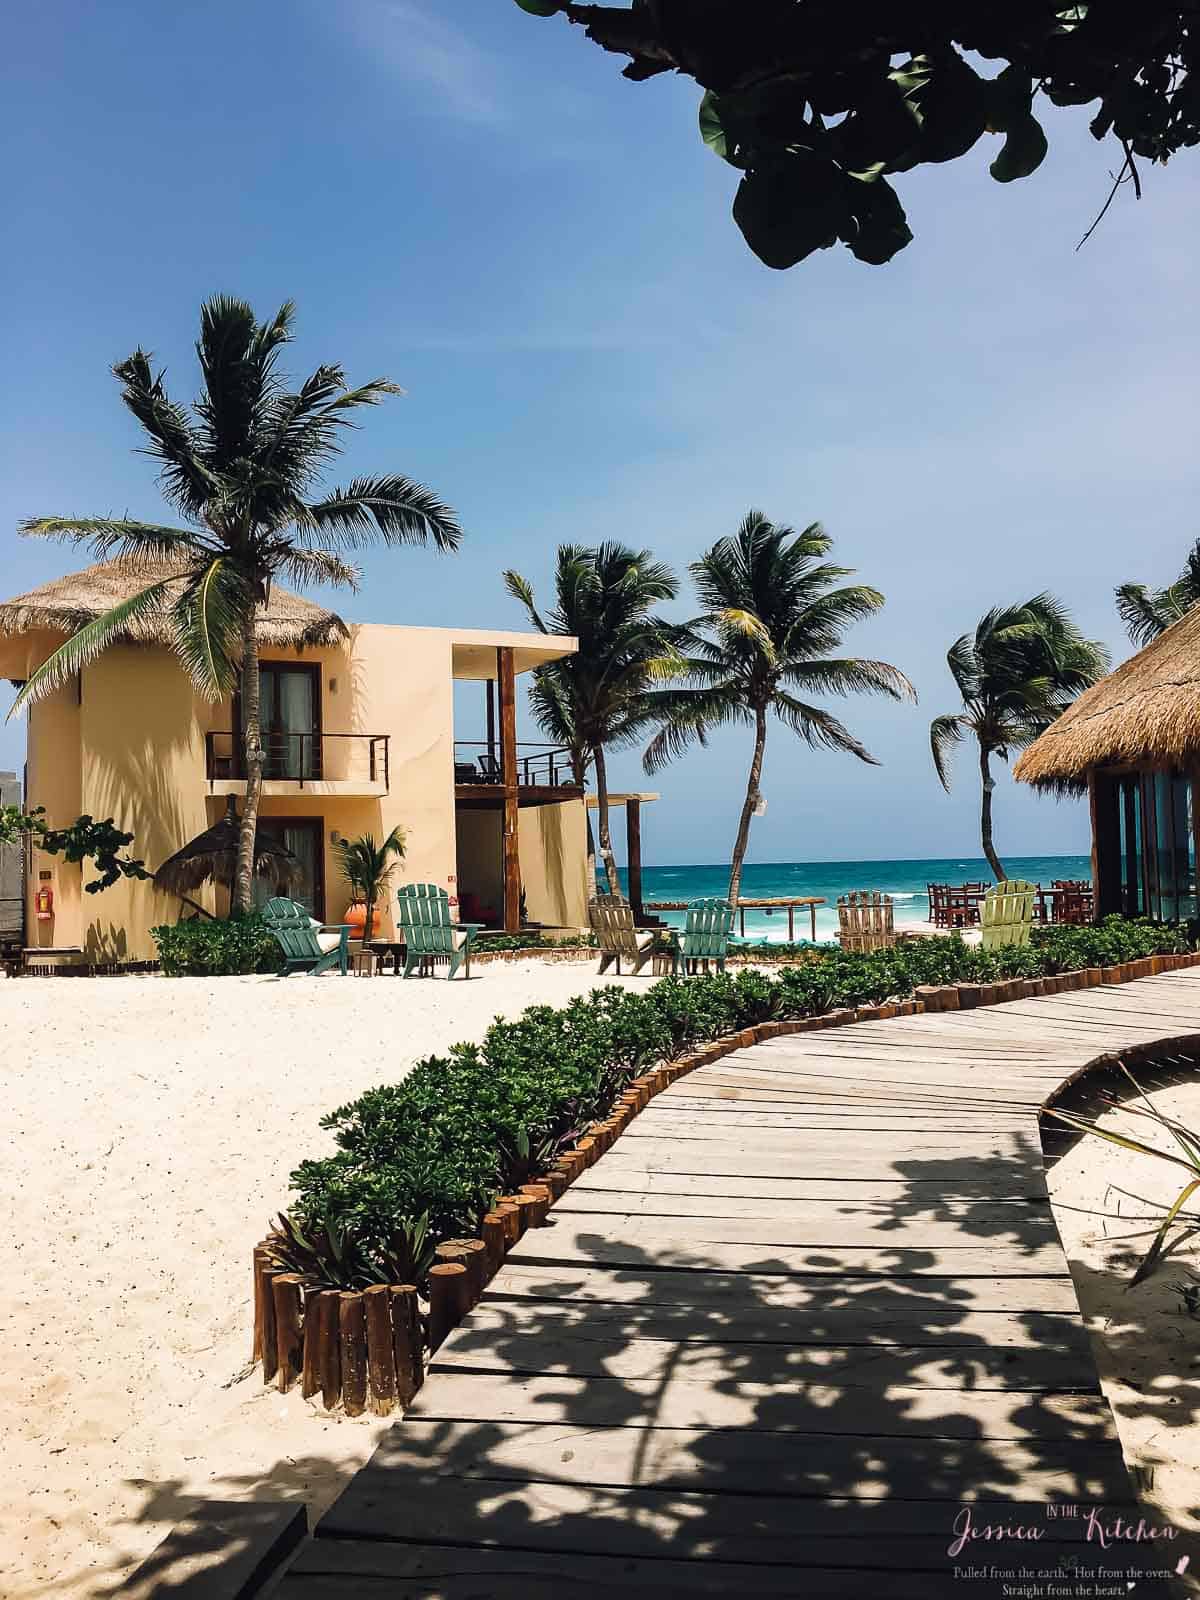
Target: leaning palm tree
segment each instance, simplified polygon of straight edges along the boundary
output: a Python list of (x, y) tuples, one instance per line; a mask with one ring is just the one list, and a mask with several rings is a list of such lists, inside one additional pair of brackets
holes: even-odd
[(810, 745), (849, 753), (868, 763), (878, 764), (836, 716), (805, 698), (808, 694), (880, 693), (895, 699), (916, 697), (905, 674), (884, 661), (832, 655), (848, 626), (879, 611), (885, 600), (873, 587), (841, 584), (854, 570), (825, 562), (833, 542), (817, 523), (798, 533), (751, 510), (735, 536), (721, 539), (690, 567), (704, 613), (679, 633), (680, 673), (688, 682), (654, 692), (648, 709), (659, 728), (644, 754), (644, 768), (651, 773), (694, 743), (705, 744), (711, 729), (728, 724), (748, 724), (754, 728), (753, 756), (731, 861), (729, 899), (736, 905), (752, 817), (758, 808), (769, 712)]
[(579, 648), (574, 654), (539, 668), (534, 675), (532, 709), (541, 729), (569, 748), (576, 783), (584, 784), (589, 766), (595, 770), (599, 843), (610, 894), (622, 893), (611, 842), (606, 750), (634, 744), (645, 726), (646, 694), (670, 657), (671, 626), (653, 614), (653, 606), (676, 595), (679, 583), (669, 567), (652, 559), (651, 553), (608, 541), (595, 548), (563, 544), (556, 553), (554, 609), (542, 617), (529, 582), (511, 569), (503, 574), (509, 593), (524, 605), (532, 623), (540, 632), (576, 636)]
[(9, 713), (50, 693), (151, 612), (169, 607), (174, 648), (198, 691), (215, 702), (239, 684), (246, 791), (231, 904), (236, 913), (251, 907), (255, 836), (264, 761), (260, 730), (256, 615), (268, 602), (272, 580), (282, 571), (295, 581), (357, 586), (360, 572), (339, 553), (372, 544), (433, 544), (444, 551), (457, 548), (462, 533), (451, 511), (428, 490), (399, 474), (358, 477), (344, 487), (316, 493), (324, 466), (338, 453), (350, 413), (401, 391), (382, 378), (351, 389), (339, 365), (322, 365), (293, 391), (278, 369), (279, 354), (291, 337), (295, 307), (287, 302), (269, 322), (258, 323), (248, 303), (217, 296), (203, 304), (197, 352), (204, 387), (192, 411), (172, 400), (142, 349), (113, 368), (124, 402), (148, 436), (147, 453), (158, 462), (160, 491), (187, 526), (168, 526), (122, 518), (35, 517), (22, 524), (21, 532), (90, 546), (99, 556), (171, 563), (172, 576), (150, 584), (74, 634), (31, 675)]
[(1132, 642), (1142, 648), (1181, 617), (1200, 601), (1200, 539), (1189, 553), (1184, 569), (1176, 581), (1159, 591), (1137, 583), (1123, 583), (1115, 591), (1117, 609)]
[(1088, 687), (1107, 671), (1110, 657), (1102, 644), (1086, 639), (1060, 602), (1044, 592), (1019, 605), (991, 610), (981, 619), (973, 634), (962, 635), (951, 647), (946, 659), (963, 701), (962, 710), (934, 718), (930, 732), (934, 767), (944, 788), (950, 789), (949, 758), (955, 745), (970, 736), (978, 745), (981, 786), (981, 840), (984, 854), (998, 882), (1007, 876), (993, 845), (991, 757), (1007, 760), (1010, 751), (1024, 749)]

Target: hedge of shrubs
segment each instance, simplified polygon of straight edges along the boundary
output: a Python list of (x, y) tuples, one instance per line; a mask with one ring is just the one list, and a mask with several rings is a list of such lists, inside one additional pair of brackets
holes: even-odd
[(280, 947), (260, 916), (256, 914), (226, 919), (197, 918), (152, 928), (151, 933), (155, 940), (163, 973), (168, 976), (222, 976), (279, 971), (282, 965)]
[(841, 1007), (879, 1004), (909, 997), (918, 985), (991, 982), (1110, 965), (1189, 948), (1188, 936), (1179, 929), (1109, 917), (1101, 926), (1039, 928), (1030, 946), (987, 953), (954, 935), (906, 941), (889, 950), (863, 955), (830, 949), (770, 976), (759, 971), (665, 979), (651, 985), (603, 988), (560, 1009), (535, 1005), (514, 1021), (496, 1021), (479, 1044), (464, 1043), (421, 1061), (401, 1083), (376, 1088), (327, 1115), (320, 1125), (333, 1131), (339, 1149), (332, 1157), (303, 1163), (293, 1174), (292, 1220), (308, 1239), (324, 1238), (322, 1275), (338, 1288), (337, 1259), (379, 1261), (402, 1252), (415, 1232), (427, 1242), (426, 1259), (440, 1240), (473, 1234), (496, 1198), (539, 1175), (595, 1121), (606, 1117), (628, 1082), (659, 1061), (675, 1059), (691, 1047), (762, 1022), (803, 1018)]

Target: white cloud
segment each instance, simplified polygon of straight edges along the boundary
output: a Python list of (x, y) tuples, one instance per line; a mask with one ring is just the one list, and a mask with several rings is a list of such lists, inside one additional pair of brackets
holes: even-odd
[(500, 72), (498, 65), (461, 29), (410, 0), (351, 0), (344, 13), (361, 45), (390, 73), (430, 90), (439, 110), (461, 120), (483, 123), (499, 122), (505, 116), (497, 95)]

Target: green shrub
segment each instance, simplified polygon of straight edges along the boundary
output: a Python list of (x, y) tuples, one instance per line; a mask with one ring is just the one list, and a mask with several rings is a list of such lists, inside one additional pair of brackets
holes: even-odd
[(151, 932), (156, 943), (163, 972), (168, 976), (222, 976), (278, 971), (281, 964), (279, 945), (259, 915), (255, 913), (245, 917), (211, 920), (198, 918), (153, 928)]
[[(544, 1171), (597, 1120), (606, 1116), (628, 1081), (659, 1061), (673, 1059), (691, 1047), (763, 1021), (806, 1017), (837, 1007), (875, 1004), (910, 996), (918, 985), (992, 981), (1132, 960), (1156, 952), (1188, 948), (1187, 936), (1176, 928), (1110, 917), (1098, 926), (1037, 928), (1029, 945), (986, 952), (954, 934), (905, 941), (891, 949), (859, 954), (828, 947), (771, 975), (756, 971), (664, 979), (648, 987), (603, 987), (560, 1008), (533, 1006), (516, 1019), (495, 1021), (479, 1044), (464, 1043), (420, 1062), (403, 1082), (373, 1089), (322, 1119), (339, 1147), (332, 1157), (303, 1163), (293, 1174), (293, 1220), (308, 1241), (330, 1240), (322, 1272), (336, 1280), (336, 1259), (345, 1259), (345, 1288), (384, 1275), (402, 1240), (418, 1236), (430, 1249), (442, 1239), (473, 1233), (497, 1197)], [(232, 924), (185, 924), (156, 932), (176, 935), (183, 929), (231, 928)]]

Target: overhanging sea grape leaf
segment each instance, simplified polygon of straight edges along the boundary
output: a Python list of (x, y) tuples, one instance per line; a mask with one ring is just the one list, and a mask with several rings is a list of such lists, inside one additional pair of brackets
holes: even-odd
[(768, 161), (745, 173), (734, 200), (733, 215), (751, 249), (767, 265), (779, 270), (789, 268), (816, 250), (833, 245), (848, 215), (842, 174), (833, 162), (804, 149)]
[(558, 13), (561, 7), (557, 0), (516, 0), (516, 4), (523, 10), (531, 14), (542, 17), (551, 17)]
[(729, 149), (724, 127), (721, 121), (718, 98), (712, 91), (707, 91), (702, 98), (699, 109), (699, 127), (704, 143), (723, 159), (729, 159)]
[(997, 182), (1008, 182), (1031, 175), (1040, 166), (1047, 152), (1047, 140), (1041, 125), (1031, 113), (1014, 122), (1007, 132), (1003, 147), (988, 169)]

